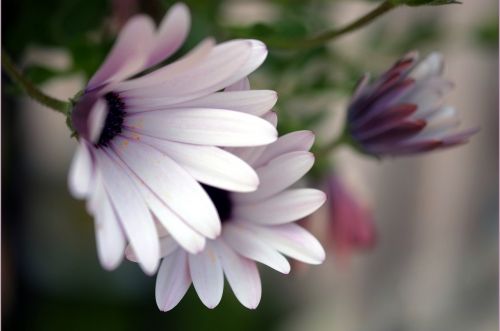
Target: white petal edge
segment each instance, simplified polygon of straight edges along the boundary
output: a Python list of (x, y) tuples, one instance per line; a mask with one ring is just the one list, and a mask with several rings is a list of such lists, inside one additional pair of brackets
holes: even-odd
[(106, 118), (108, 114), (108, 108), (105, 100), (99, 98), (94, 105), (89, 113), (88, 122), (89, 138), (92, 143), (96, 143), (98, 140), (104, 127)]
[(112, 81), (118, 81), (134, 74), (142, 70), (146, 63), (147, 57), (152, 45), (155, 27), (153, 21), (148, 16), (142, 15), (136, 15), (130, 19), (122, 29), (112, 49), (102, 65), (89, 81), (87, 89), (92, 89)]
[(211, 309), (217, 306), (222, 298), (224, 283), (223, 271), (222, 268), (221, 263), (215, 249), (209, 241), (204, 250), (197, 254), (190, 254), (188, 257), (189, 269), (194, 288), (204, 305)]
[(113, 147), (115, 151), (120, 157), (146, 186), (187, 224), (201, 234), (212, 239), (216, 237), (220, 234), (220, 221), (216, 210), (208, 195), (203, 189), (199, 183), (181, 167), (165, 154), (150, 146), (132, 139), (128, 139), (121, 137), (115, 137), (113, 141)]
[(232, 154), (219, 148), (211, 146), (204, 146), (179, 143), (157, 139), (145, 136), (140, 136), (140, 140), (153, 146), (169, 156), (192, 175), (198, 181), (211, 186), (220, 188), (231, 191), (244, 192), (256, 191), (259, 181), (257, 174), (249, 165), (239, 158)]
[[(128, 111), (134, 111), (134, 106), (143, 106), (145, 100), (157, 100), (162, 98), (159, 95), (154, 99), (149, 98), (143, 99), (144, 95), (140, 93), (145, 88), (153, 86), (161, 83), (170, 76), (175, 76), (192, 67), (197, 65), (208, 56), (215, 45), (215, 41), (211, 38), (207, 38), (198, 44), (198, 45), (182, 58), (172, 63), (143, 76), (116, 84), (114, 88), (117, 92), (122, 92), (127, 98)], [(139, 93), (131, 92), (126, 91), (140, 89)], [(137, 98), (132, 98), (135, 94)]]
[(152, 136), (157, 138), (192, 144), (203, 145), (228, 146), (250, 146), (265, 145), (274, 142), (277, 138), (277, 130), (266, 121), (256, 116), (229, 110), (195, 108), (189, 109), (182, 109), (163, 111), (155, 111), (135, 114), (125, 119), (125, 126), (132, 131)]
[(215, 246), (228, 282), (235, 295), (242, 305), (250, 309), (255, 309), (258, 305), (260, 301), (262, 292), (260, 276), (256, 264), (252, 261), (235, 253), (226, 243), (219, 239), (213, 242)]
[(326, 196), (322, 191), (314, 189), (304, 188), (306, 189), (294, 189), (284, 191), (270, 198), (254, 203), (250, 203), (246, 204), (242, 203), (236, 205), (233, 211), (234, 218), (249, 221), (260, 224), (273, 225), (288, 223), (301, 219), (311, 214), (324, 204)]
[(168, 311), (174, 308), (184, 296), (188, 289), (191, 283), (186, 253), (180, 249), (179, 249), (170, 255), (163, 258), (159, 270), (156, 280), (155, 295), (158, 308), (162, 311)]
[(166, 59), (181, 47), (189, 32), (191, 21), (190, 13), (188, 7), (182, 3), (175, 3), (165, 15), (161, 23), (160, 24), (156, 34), (153, 48), (150, 53), (148, 61), (146, 66), (148, 67), (153, 66)]
[(222, 81), (224, 82), (242, 67), (251, 54), (252, 50), (251, 45), (247, 42), (243, 40), (232, 40), (218, 45), (211, 49), (209, 54), (199, 61), (190, 66), (179, 65), (180, 69), (169, 69), (169, 65), (151, 74), (155, 78), (154, 82), (159, 82), (153, 86), (151, 77), (145, 76), (140, 80), (145, 84), (126, 93), (130, 97), (148, 98), (163, 97), (161, 98), (169, 97), (178, 102), (180, 102), (182, 96), (188, 96), (192, 99), (215, 92), (225, 86), (220, 87)]
[(250, 55), (244, 65), (240, 67), (238, 71), (233, 74), (229, 79), (223, 82), (217, 86), (217, 89), (225, 88), (239, 82), (244, 79), (250, 74), (258, 68), (265, 60), (268, 54), (267, 46), (262, 42), (258, 40), (250, 39), (244, 40), (251, 45), (251, 51)]
[(296, 151), (309, 151), (312, 146), (314, 142), (315, 136), (311, 131), (305, 130), (288, 133), (280, 137), (279, 137), (277, 141), (267, 146), (264, 152), (260, 156), (253, 164), (254, 167), (259, 167), (266, 164), (273, 159), (283, 154)]
[(295, 183), (301, 178), (310, 170), (314, 163), (314, 155), (309, 152), (297, 151), (284, 154), (271, 160), (268, 164), (256, 170), (260, 180), (260, 185), (257, 191), (249, 193), (237, 193), (233, 194), (235, 201), (243, 202), (252, 202), (266, 199), (284, 190)]
[[(160, 257), (164, 257), (169, 255), (171, 254), (179, 248), (178, 244), (171, 236), (167, 235), (167, 236), (160, 237)], [(125, 255), (127, 259), (133, 262), (137, 262), (137, 258), (130, 245), (126, 247), (125, 251)]]
[(71, 193), (75, 198), (82, 199), (86, 197), (90, 192), (93, 173), (93, 166), (92, 157), (88, 148), (85, 143), (81, 141), (78, 146), (73, 157), (69, 172), (68, 179), (68, 183), (69, 189)]
[(119, 219), (137, 257), (140, 265), (147, 274), (152, 274), (157, 270), (159, 259), (159, 247), (158, 236), (155, 225), (150, 213), (135, 184), (125, 171), (124, 166), (118, 158), (101, 150), (99, 154), (96, 158), (100, 167), (105, 188)]
[(290, 257), (308, 264), (321, 264), (325, 259), (325, 251), (317, 239), (305, 229), (294, 223), (272, 226), (264, 226), (249, 224), (244, 225), (253, 231), (256, 236), (258, 236), (267, 242), (280, 252)]
[(205, 237), (191, 227), (162, 201), (147, 187), (141, 183), (141, 192), (148, 206), (158, 221), (176, 241), (181, 246), (187, 251), (194, 254), (200, 252), (205, 246)]
[(222, 109), (238, 111), (250, 114), (257, 116), (261, 116), (270, 111), (277, 101), (277, 95), (275, 91), (267, 90), (252, 90), (246, 91), (217, 92), (195, 99), (170, 105), (171, 104), (164, 105), (163, 98), (143, 99), (131, 99), (132, 102), (127, 104), (131, 112), (140, 112), (165, 109), (196, 108), (205, 108)]
[(290, 265), (286, 258), (285, 258), (272, 247), (248, 230), (232, 220), (230, 224), (225, 225), (222, 234), (224, 241), (235, 251), (241, 255), (252, 260), (262, 263), (274, 269), (279, 272), (286, 274), (290, 273)]
[(227, 91), (243, 91), (250, 90), (250, 83), (248, 77), (245, 77), (240, 80), (228, 86), (223, 90)]
[(98, 176), (94, 181), (94, 190), (89, 203), (93, 206), (97, 251), (99, 260), (104, 269), (109, 270), (113, 270), (120, 264), (123, 259), (126, 242), (124, 234), (120, 226), (117, 216), (105, 191), (101, 178)]

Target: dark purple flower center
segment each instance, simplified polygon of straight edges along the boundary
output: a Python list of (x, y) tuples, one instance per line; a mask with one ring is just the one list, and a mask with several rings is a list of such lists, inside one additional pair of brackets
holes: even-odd
[(125, 104), (117, 93), (113, 92), (109, 92), (103, 96), (107, 103), (108, 108), (108, 112), (103, 129), (99, 138), (98, 142), (96, 143), (96, 147), (103, 147), (107, 146), (112, 139), (122, 131), (122, 129), (125, 113)]
[(229, 220), (232, 214), (233, 203), (230, 197), (230, 193), (227, 191), (210, 186), (202, 184), (203, 189), (204, 189), (211, 199), (216, 208), (220, 218), (221, 222), (225, 222), (225, 221)]

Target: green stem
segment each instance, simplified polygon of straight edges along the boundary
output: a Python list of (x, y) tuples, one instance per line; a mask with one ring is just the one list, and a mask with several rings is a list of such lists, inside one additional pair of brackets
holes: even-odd
[(2, 47), (2, 57), (1, 55), (2, 66), (4, 70), (13, 81), (19, 85), (29, 96), (43, 105), (48, 107), (65, 115), (67, 115), (69, 111), (70, 107), (69, 103), (52, 97), (45, 94), (41, 91), (16, 68), (11, 59), (4, 49)]
[(346, 134), (342, 134), (341, 136), (327, 144), (323, 146), (317, 151), (317, 155), (322, 157), (326, 156), (342, 145), (347, 144), (349, 144), (350, 140)]
[(361, 17), (341, 28), (326, 31), (314, 37), (298, 40), (284, 40), (272, 39), (266, 40), (267, 45), (272, 48), (293, 49), (300, 49), (318, 47), (336, 38), (365, 26), (380, 16), (388, 12), (397, 7), (397, 5), (392, 3), (390, 0), (386, 0), (374, 9)]

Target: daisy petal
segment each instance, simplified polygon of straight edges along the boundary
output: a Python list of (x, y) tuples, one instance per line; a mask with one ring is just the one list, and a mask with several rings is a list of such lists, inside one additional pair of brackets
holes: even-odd
[(277, 132), (275, 128), (264, 120), (258, 117), (234, 111), (215, 109), (194, 108), (163, 111), (155, 111), (135, 114), (126, 118), (125, 125), (131, 130), (158, 138), (191, 144), (225, 146), (252, 146), (268, 144), (276, 140)]
[(125, 246), (125, 238), (116, 214), (106, 193), (100, 178), (95, 180), (95, 188), (94, 193), (91, 198), (94, 202), (90, 203), (95, 206), (95, 226), (97, 250), (98, 255), (101, 265), (107, 270), (113, 270), (119, 265), (123, 258)]
[(294, 223), (271, 226), (260, 226), (248, 224), (247, 226), (253, 231), (255, 235), (267, 241), (276, 249), (286, 255), (303, 262), (311, 264), (321, 264), (325, 258), (325, 251), (317, 239), (305, 229)]
[(277, 115), (275, 112), (271, 111), (262, 116), (262, 118), (270, 123), (276, 128), (277, 127), (278, 119)]
[(214, 241), (214, 246), (215, 246), (228, 282), (237, 298), (241, 304), (250, 309), (255, 309), (259, 304), (261, 297), (261, 285), (260, 276), (256, 264), (252, 261), (237, 254), (221, 240)]
[(194, 255), (189, 255), (189, 268), (193, 284), (197, 293), (204, 305), (211, 309), (218, 305), (222, 297), (224, 282), (223, 272), (221, 264), (214, 249), (209, 242), (207, 243), (206, 248), (198, 254)]
[(443, 56), (439, 53), (434, 52), (430, 54), (424, 59), (414, 67), (410, 75), (414, 79), (419, 80), (428, 78), (432, 76), (439, 75), (443, 72), (444, 65), (444, 61)]
[(195, 254), (203, 250), (205, 243), (205, 239), (203, 236), (188, 225), (149, 189), (142, 184), (139, 186), (144, 199), (154, 215), (160, 223), (168, 232), (184, 249), (190, 253)]
[(307, 151), (313, 146), (315, 135), (310, 131), (304, 130), (302, 131), (297, 131), (286, 134), (278, 138), (278, 140), (274, 143), (269, 145), (256, 162), (252, 163), (254, 167), (259, 167), (267, 163), (278, 156), (287, 153), (297, 151)]
[(155, 295), (158, 308), (162, 311), (168, 311), (174, 308), (180, 301), (187, 291), (191, 283), (188, 266), (186, 253), (180, 249), (172, 254), (164, 258), (160, 266), (156, 281)]
[[(165, 236), (160, 238), (160, 257), (164, 257), (170, 255), (180, 247), (174, 239), (171, 236), (167, 235)], [(132, 246), (127, 246), (125, 250), (125, 254), (127, 259), (133, 262), (137, 262), (137, 258), (131, 247)]]
[[(160, 72), (155, 74), (158, 78), (161, 73), (162, 82), (154, 86), (146, 86), (129, 91), (127, 95), (141, 98), (156, 97), (176, 97), (190, 95), (194, 98), (211, 93), (215, 92), (228, 85), (219, 86), (235, 75), (234, 74), (244, 65), (251, 54), (252, 50), (250, 43), (244, 40), (236, 40), (223, 43), (215, 46), (207, 56), (190, 67), (183, 67), (183, 70), (174, 74), (166, 75), (168, 66)], [(150, 85), (144, 77), (144, 82)]]
[(191, 20), (189, 10), (185, 4), (179, 3), (173, 5), (167, 13), (160, 24), (155, 39), (155, 45), (151, 52), (147, 64), (147, 68), (155, 65), (167, 58), (180, 48), (187, 36), (190, 28)]
[(218, 88), (222, 88), (227, 87), (239, 82), (246, 77), (251, 73), (257, 69), (265, 60), (268, 54), (267, 48), (264, 43), (258, 40), (249, 39), (244, 41), (251, 45), (251, 53), (244, 65), (240, 67), (238, 71), (233, 74), (230, 78), (219, 85)]
[(246, 229), (242, 226), (232, 221), (234, 223), (225, 225), (223, 233), (223, 237), (225, 242), (238, 253), (247, 258), (260, 262), (282, 273), (287, 274), (290, 272), (290, 265), (286, 259), (273, 248), (265, 242), (254, 236), (254, 234)]
[[(184, 71), (192, 67), (197, 65), (208, 56), (215, 45), (215, 41), (211, 38), (207, 38), (199, 44), (187, 54), (180, 59), (166, 66), (165, 66), (143, 76), (118, 83), (114, 87), (114, 91), (121, 92), (127, 97), (127, 107), (143, 106), (146, 101), (158, 101), (165, 100), (159, 95), (153, 99), (149, 98), (143, 99), (141, 93), (127, 92), (128, 90), (141, 89), (159, 84), (169, 77), (178, 75)], [(138, 98), (129, 98), (134, 95)], [(161, 104), (169, 104), (166, 101)], [(127, 109), (130, 111), (134, 109)]]
[(89, 113), (88, 124), (89, 135), (89, 139), (92, 143), (96, 143), (98, 140), (104, 127), (106, 118), (108, 114), (108, 108), (106, 102), (101, 98), (99, 98)]
[(244, 78), (228, 86), (223, 90), (227, 91), (243, 91), (250, 90), (250, 83), (247, 77)]
[(259, 183), (259, 180), (253, 168), (237, 157), (230, 153), (219, 148), (211, 146), (203, 146), (179, 143), (147, 137), (141, 137), (141, 140), (151, 145), (170, 156), (174, 160), (185, 169), (197, 180), (208, 185), (232, 191), (247, 192), (256, 190)]
[(121, 31), (113, 48), (107, 57), (103, 64), (90, 80), (87, 87), (87, 91), (93, 89), (111, 81), (117, 81), (128, 77), (142, 70), (146, 63), (147, 54), (151, 48), (155, 28), (153, 22), (148, 16), (142, 15), (137, 15), (130, 19)]
[(275, 91), (267, 90), (250, 90), (248, 91), (218, 92), (193, 100), (181, 103), (175, 105), (175, 108), (208, 108), (234, 110), (258, 116), (262, 115), (269, 111), (277, 102), (277, 95)]
[[(187, 224), (204, 236), (211, 238), (215, 238), (220, 232), (220, 221), (217, 212), (210, 199), (199, 183), (181, 167), (166, 155), (151, 146), (138, 142), (132, 139), (125, 139), (121, 137), (116, 137), (113, 141), (113, 146), (115, 151), (148, 188), (173, 211)], [(193, 208), (193, 201), (196, 201), (196, 208)]]
[(91, 186), (93, 172), (93, 168), (92, 159), (90, 152), (84, 142), (80, 142), (72, 161), (69, 173), (68, 179), (69, 189), (72, 195), (77, 198), (82, 199), (86, 197), (89, 193)]
[(178, 244), (177, 243), (172, 237), (167, 235), (168, 236), (161, 237), (160, 240), (160, 254), (162, 258), (171, 254), (178, 248)]
[(233, 195), (236, 201), (243, 202), (252, 202), (266, 199), (277, 193), (279, 193), (293, 184), (297, 181), (309, 171), (314, 163), (314, 156), (309, 152), (298, 151), (284, 154), (272, 160), (266, 165), (257, 169), (257, 173), (261, 183), (257, 191), (244, 194), (235, 193)]
[(96, 157), (100, 165), (102, 172), (102, 177), (106, 191), (109, 196), (115, 211), (132, 246), (138, 258), (140, 265), (147, 274), (151, 274), (155, 272), (157, 268), (159, 259), (159, 245), (157, 231), (150, 213), (135, 184), (127, 174), (123, 167), (124, 167), (118, 159), (109, 155), (104, 152), (100, 152)]
[(269, 145), (263, 145), (265, 146), (247, 147), (228, 147), (224, 149), (235, 155), (239, 158), (243, 160), (248, 164), (253, 166), (253, 164), (257, 161), (260, 156), (266, 149)]
[(273, 225), (286, 223), (298, 220), (309, 215), (318, 209), (326, 200), (325, 194), (321, 191), (314, 189), (296, 189), (284, 191), (270, 198), (255, 203), (243, 204), (238, 204), (234, 209), (233, 214), (236, 219), (241, 219), (267, 225)]

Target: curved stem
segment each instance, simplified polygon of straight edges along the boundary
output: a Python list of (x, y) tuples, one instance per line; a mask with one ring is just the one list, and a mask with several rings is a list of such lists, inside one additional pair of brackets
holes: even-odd
[(44, 105), (67, 116), (70, 107), (69, 103), (52, 97), (45, 94), (41, 91), (17, 69), (8, 55), (2, 47), (2, 57), (1, 55), (2, 66), (4, 70), (12, 80), (16, 83), (31, 97), (35, 100)]
[(336, 149), (342, 145), (347, 144), (349, 144), (350, 140), (347, 135), (344, 133), (336, 139), (331, 141), (331, 142), (319, 148), (319, 149), (316, 154), (317, 154), (317, 158), (326, 156), (333, 152)]
[(333, 29), (322, 33), (314, 37), (298, 40), (284, 40), (270, 39), (265, 42), (271, 47), (286, 49), (300, 49), (316, 47), (325, 44), (325, 43), (343, 35), (363, 27), (382, 15), (398, 6), (394, 4), (389, 0), (386, 0), (374, 9), (361, 17), (341, 28), (337, 29)]

